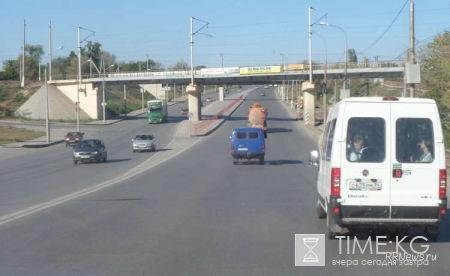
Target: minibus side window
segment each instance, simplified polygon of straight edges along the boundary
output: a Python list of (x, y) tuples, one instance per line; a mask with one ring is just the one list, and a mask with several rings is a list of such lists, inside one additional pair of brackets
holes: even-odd
[(435, 158), (434, 143), (433, 122), (427, 118), (399, 118), (396, 122), (396, 158), (398, 162), (405, 163), (429, 163), (433, 162)]
[(326, 154), (326, 161), (330, 161), (331, 159), (331, 154), (333, 145), (334, 133), (335, 133), (336, 119), (335, 119), (330, 122), (330, 125), (327, 139), (324, 139), (325, 146), (324, 151)]
[(324, 131), (319, 139), (319, 145), (320, 155), (320, 159), (324, 161), (326, 160), (326, 151), (327, 139), (331, 123), (332, 122), (328, 122), (325, 127)]

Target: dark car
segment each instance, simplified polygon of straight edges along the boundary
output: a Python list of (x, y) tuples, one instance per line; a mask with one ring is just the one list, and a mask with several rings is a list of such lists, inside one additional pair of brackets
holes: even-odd
[(189, 111), (187, 108), (182, 108), (184, 109), (181, 109), (181, 115), (186, 115), (190, 112)]
[(103, 141), (99, 139), (85, 139), (78, 142), (78, 144), (74, 147), (73, 160), (74, 164), (86, 162), (106, 162), (107, 158), (107, 154), (105, 145)]
[(68, 132), (64, 139), (66, 146), (72, 146), (76, 145), (79, 141), (83, 139), (83, 137), (84, 133), (78, 132)]

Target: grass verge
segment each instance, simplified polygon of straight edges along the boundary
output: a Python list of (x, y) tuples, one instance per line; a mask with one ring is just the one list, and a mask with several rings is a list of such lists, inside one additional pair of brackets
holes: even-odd
[(11, 127), (0, 127), (0, 145), (4, 145), (12, 143), (21, 142), (32, 140), (39, 137), (45, 136), (45, 132), (40, 131), (36, 131), (30, 130)]

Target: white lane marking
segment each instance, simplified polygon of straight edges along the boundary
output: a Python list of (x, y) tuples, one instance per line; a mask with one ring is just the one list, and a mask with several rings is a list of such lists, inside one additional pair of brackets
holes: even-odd
[[(174, 157), (182, 153), (204, 139), (204, 137), (199, 138), (199, 139), (170, 157), (171, 158), (164, 159), (156, 163), (143, 168), (139, 171), (136, 167), (126, 173), (122, 176), (111, 180), (105, 181), (94, 186), (80, 190), (65, 196), (63, 196), (47, 202), (39, 204), (33, 206), (11, 214), (1, 217), (0, 218), (0, 225), (22, 218), (51, 207), (59, 205), (66, 202), (77, 198), (100, 190), (116, 184), (122, 181), (126, 180), (169, 160)], [(148, 161), (155, 158), (155, 156), (163, 154), (159, 152), (148, 159), (144, 162), (147, 166)], [(174, 138), (164, 149), (176, 141)], [(139, 168), (145, 164), (142, 164), (138, 166)]]

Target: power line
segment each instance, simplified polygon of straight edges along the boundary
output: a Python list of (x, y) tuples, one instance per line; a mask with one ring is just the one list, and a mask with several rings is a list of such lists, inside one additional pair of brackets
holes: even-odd
[(367, 48), (364, 50), (359, 53), (363, 53), (375, 45), (386, 33), (392, 26), (399, 16), (405, 7), (406, 5), (410, 0), (406, 0), (405, 3), (401, 9), (398, 13), (397, 15), (391, 23), (378, 39)]

